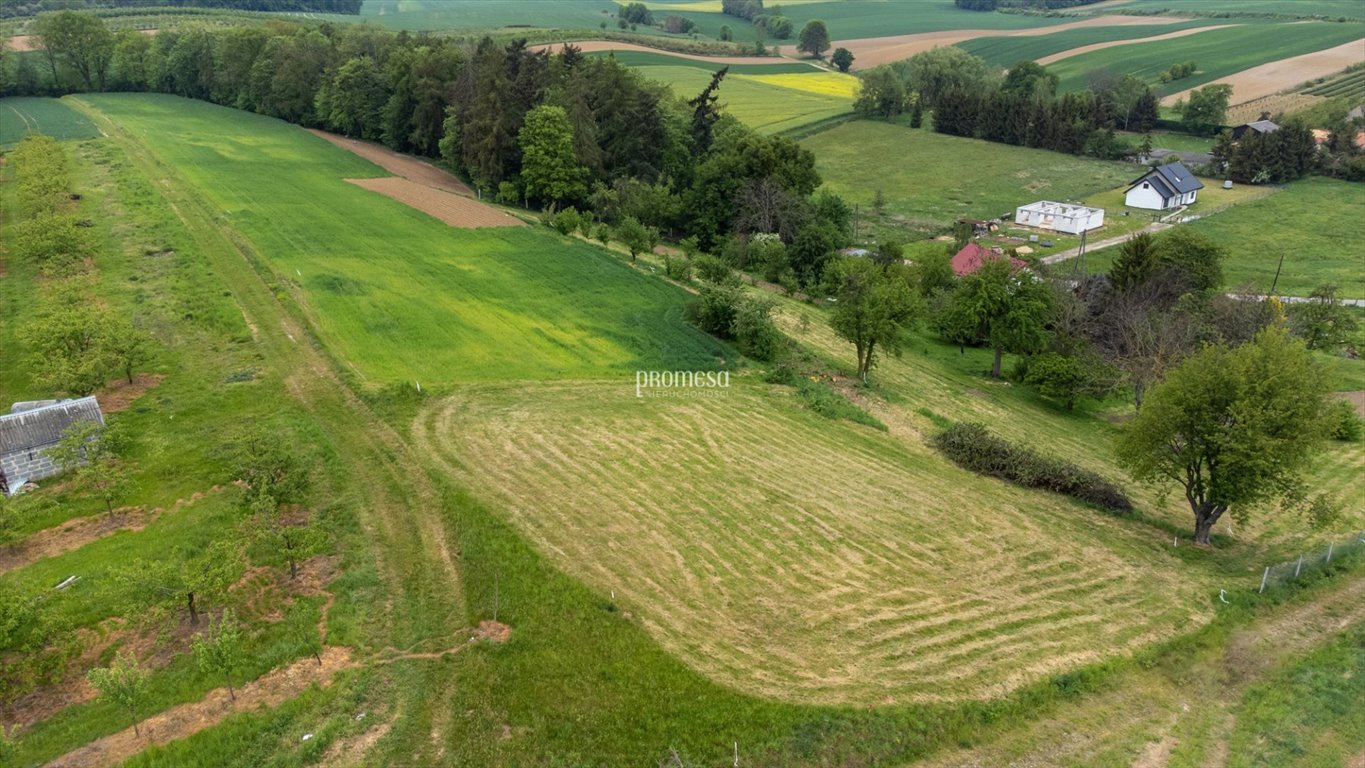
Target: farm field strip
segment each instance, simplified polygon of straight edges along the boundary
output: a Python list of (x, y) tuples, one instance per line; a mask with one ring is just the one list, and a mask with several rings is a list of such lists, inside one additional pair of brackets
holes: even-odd
[(467, 197), (424, 185), (399, 177), (365, 179), (346, 179), (347, 182), (385, 196), (429, 215), (453, 227), (461, 228), (506, 227), (525, 226), (525, 222), (502, 211)]
[[(1365, 36), (1331, 48), (1269, 62), (1219, 78), (1216, 82), (1224, 82), (1233, 86), (1232, 104), (1237, 104), (1291, 89), (1307, 81), (1334, 73), (1354, 64), (1365, 62)], [(1188, 95), (1188, 89), (1162, 98), (1162, 103), (1168, 105)]]
[[(762, 386), (742, 384), (720, 398), (697, 402), (636, 400), (628, 381), (537, 386), (530, 404), (523, 389), (474, 386), (423, 413), (413, 427), (419, 445), (430, 447), (437, 463), (499, 506), (553, 561), (603, 592), (614, 591), (665, 647), (717, 682), (781, 700), (847, 704), (958, 700), (994, 696), (1072, 665), (1138, 647), (1202, 620), (1198, 580), (1182, 580), (1153, 547), (1134, 558), (1116, 555), (1111, 543), (1134, 536), (1121, 525), (1066, 503), (1009, 488), (945, 466), (936, 456), (861, 428), (824, 421)], [(982, 508), (969, 501), (989, 485), (994, 503)]]
[[(740, 74), (727, 76), (718, 90), (721, 107), (747, 125), (766, 134), (778, 133), (842, 114), (851, 113), (856, 79), (850, 76), (812, 70), (810, 74), (780, 74), (768, 76)], [(690, 98), (701, 92), (711, 80), (712, 72), (699, 67), (683, 66), (647, 66), (637, 68), (646, 77), (668, 85), (681, 97)]]
[(48, 135), (60, 140), (93, 138), (100, 135), (98, 128), (82, 115), (57, 99), (38, 97), (7, 97), (0, 100), (0, 147), (7, 147), (18, 143), (28, 131), (34, 131)]
[(1151, 39), (1177, 33), (1186, 34), (1214, 26), (1210, 20), (1181, 20), (1170, 24), (1163, 20), (1147, 25), (1125, 25), (1110, 27), (1081, 27), (1064, 30), (1041, 36), (993, 35), (974, 38), (955, 44), (959, 47), (986, 60), (992, 66), (1007, 68), (1020, 61), (1033, 60), (1043, 63), (1075, 55), (1092, 46), (1106, 46)]
[(334, 145), (351, 152), (383, 168), (393, 174), (425, 186), (457, 194), (473, 197), (475, 193), (462, 180), (445, 170), (413, 156), (400, 153), (378, 144), (353, 139), (317, 129), (305, 129), (310, 133)]

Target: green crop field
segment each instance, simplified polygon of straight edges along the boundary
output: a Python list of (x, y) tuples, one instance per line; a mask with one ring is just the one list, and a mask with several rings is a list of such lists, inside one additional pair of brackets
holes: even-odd
[[(836, 46), (840, 40), (889, 36), (958, 29), (1021, 29), (1061, 24), (1075, 19), (995, 13), (985, 13), (962, 10), (943, 0), (874, 0), (866, 2), (844, 2), (840, 0), (831, 0), (826, 2), (768, 3), (769, 6), (781, 5), (783, 15), (791, 19), (797, 31), (810, 19), (825, 20)], [(705, 34), (714, 36), (722, 25), (729, 25), (735, 30), (736, 40), (752, 39), (744, 21), (719, 13), (718, 4), (708, 5), (708, 12), (676, 11), (680, 15), (694, 20)], [(795, 44), (796, 40), (778, 41), (767, 38), (769, 44)], [(668, 5), (682, 7), (676, 3)]]
[[(1184, 225), (1215, 239), (1227, 250), (1224, 286), (1230, 290), (1249, 285), (1259, 291), (1269, 291), (1273, 282), (1280, 295), (1304, 296), (1324, 282), (1337, 285), (1343, 297), (1365, 298), (1365, 268), (1358, 243), (1365, 242), (1365, 217), (1340, 214), (1340, 204), (1363, 199), (1358, 185), (1333, 179), (1311, 178), (1291, 183), (1282, 190)], [(1112, 248), (1088, 256), (1095, 268), (1105, 268), (1117, 253)], [(1285, 259), (1277, 283), (1274, 278), (1282, 255)]]
[(1060, 78), (1059, 89), (1065, 92), (1087, 88), (1091, 73), (1098, 70), (1132, 74), (1157, 86), (1159, 74), (1176, 62), (1195, 61), (1200, 70), (1194, 75), (1158, 87), (1161, 93), (1170, 94), (1198, 86), (1255, 66), (1336, 46), (1365, 37), (1365, 24), (1311, 22), (1278, 24), (1248, 24), (1203, 32), (1183, 38), (1116, 46), (1060, 60), (1048, 68)]
[(1117, 41), (1136, 40), (1186, 29), (1214, 25), (1216, 21), (1200, 19), (1167, 24), (1133, 25), (1105, 27), (1087, 27), (1065, 30), (1042, 36), (1025, 36), (1021, 37), (995, 36), (981, 37), (955, 44), (960, 48), (984, 59), (993, 67), (1008, 68), (1021, 61), (1031, 61), (1087, 45)]
[(993, 218), (1037, 199), (1076, 200), (1119, 186), (1135, 175), (1131, 165), (951, 136), (879, 122), (855, 121), (823, 132), (801, 142), (815, 153), (818, 169), (828, 189), (865, 208), (871, 206), (879, 189), (886, 198), (886, 212), (912, 226), (940, 228), (961, 217)]
[[(746, 71), (727, 74), (718, 91), (722, 107), (745, 124), (764, 133), (780, 133), (843, 114), (851, 113), (858, 82), (853, 76), (805, 67), (803, 71), (787, 71), (779, 67), (770, 73), (757, 66), (749, 66)], [(682, 98), (692, 98), (710, 83), (714, 68), (690, 62), (671, 66), (650, 65), (637, 67), (645, 77), (668, 85)]]
[[(137, 135), (158, 135), (152, 148), (159, 160), (182, 171), (284, 278), (299, 286), (328, 345), (365, 380), (374, 383), (543, 378), (591, 372), (668, 366), (715, 367), (724, 349), (682, 321), (678, 291), (644, 277), (585, 243), (565, 239), (539, 228), (455, 229), (400, 203), (346, 183), (345, 178), (383, 176), (382, 170), (285, 122), (175, 97), (101, 95), (82, 98)], [(517, 309), (507, 307), (506, 296), (518, 296)], [(489, 351), (494, 338), (500, 354)]]
[(1168, 10), (1175, 13), (1213, 14), (1275, 14), (1305, 17), (1319, 16), (1331, 18), (1341, 17), (1359, 19), (1365, 19), (1365, 8), (1356, 0), (1256, 0), (1252, 3), (1245, 0), (1124, 0), (1106, 7), (1107, 12), (1120, 13), (1128, 9), (1139, 11)]
[(405, 29), (415, 31), (431, 31), (467, 28), (481, 29), (511, 27), (595, 29), (604, 21), (615, 27), (614, 15), (620, 7), (609, 0), (555, 0), (551, 3), (540, 0), (460, 0), (453, 2), (434, 0), (367, 0), (362, 4), (360, 17), (366, 21), (394, 29)]
[(663, 52), (632, 50), (618, 50), (587, 54), (591, 56), (611, 56), (624, 65), (632, 67), (655, 67), (659, 66), (703, 68), (709, 73), (727, 65), (730, 74), (819, 74), (827, 72), (807, 63), (788, 61), (774, 58), (754, 60), (765, 63), (718, 65), (699, 61)]
[(95, 126), (85, 117), (57, 99), (26, 97), (9, 97), (0, 100), (0, 147), (7, 147), (16, 143), (29, 131), (45, 134), (57, 139), (82, 139), (99, 135)]
[(1321, 83), (1308, 88), (1305, 92), (1312, 95), (1331, 98), (1342, 97), (1357, 99), (1365, 98), (1365, 69), (1357, 68), (1357, 69), (1326, 80)]

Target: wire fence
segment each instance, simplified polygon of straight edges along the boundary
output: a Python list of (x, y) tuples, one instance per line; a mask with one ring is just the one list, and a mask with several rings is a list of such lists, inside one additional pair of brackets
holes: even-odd
[(1301, 555), (1296, 559), (1266, 567), (1260, 581), (1258, 593), (1262, 593), (1267, 589), (1293, 580), (1315, 569), (1325, 566), (1336, 560), (1365, 551), (1365, 530), (1340, 539), (1336, 540)]

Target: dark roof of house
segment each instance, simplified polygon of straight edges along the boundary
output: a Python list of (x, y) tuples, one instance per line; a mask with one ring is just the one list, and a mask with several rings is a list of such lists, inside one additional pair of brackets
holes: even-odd
[(1204, 188), (1203, 184), (1180, 162), (1157, 166), (1131, 183), (1129, 190), (1143, 181), (1147, 181), (1158, 187), (1159, 191), (1163, 188), (1170, 190), (1164, 197), (1170, 197), (1178, 193), (1185, 193)]
[(1239, 136), (1249, 129), (1261, 134), (1267, 134), (1279, 130), (1280, 126), (1272, 121), (1268, 120), (1257, 120), (1238, 126), (1233, 129), (1233, 133)]
[(95, 397), (91, 397), (62, 401), (55, 404), (11, 414), (0, 416), (0, 453), (6, 454), (18, 451), (35, 450), (55, 445), (73, 423), (84, 420), (93, 421), (103, 424), (103, 418)]
[[(951, 265), (954, 273), (960, 277), (972, 274), (980, 270), (987, 261), (1003, 258), (1003, 254), (999, 254), (976, 243), (968, 243), (951, 258)], [(1028, 263), (1020, 259), (1010, 257), (1012, 272), (1028, 267)]]

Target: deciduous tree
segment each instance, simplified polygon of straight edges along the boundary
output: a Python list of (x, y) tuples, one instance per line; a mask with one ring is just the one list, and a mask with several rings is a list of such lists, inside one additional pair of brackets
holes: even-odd
[(586, 169), (578, 165), (574, 149), (573, 130), (563, 107), (542, 104), (527, 113), (518, 137), (522, 153), (521, 177), (528, 197), (548, 201), (554, 206), (564, 201), (580, 198), (585, 191)]
[(830, 265), (825, 278), (836, 301), (830, 319), (830, 325), (837, 335), (855, 346), (858, 378), (866, 383), (870, 369), (876, 364), (878, 352), (900, 353), (903, 328), (921, 314), (921, 303), (900, 274), (889, 274), (876, 262), (859, 258), (842, 258)]
[(147, 694), (147, 672), (140, 667), (135, 657), (121, 650), (110, 667), (90, 669), (86, 677), (97, 690), (100, 698), (127, 710), (134, 722), (135, 735), (140, 736), (139, 723), (139, 713)]
[(854, 55), (848, 48), (840, 47), (835, 49), (831, 56), (831, 63), (842, 72), (848, 72), (852, 65), (855, 59)]
[(81, 494), (100, 499), (106, 506), (107, 513), (112, 519), (114, 502), (123, 495), (129, 482), (128, 472), (120, 457), (127, 445), (125, 433), (114, 424), (106, 426), (95, 421), (79, 420), (68, 427), (57, 445), (49, 449), (49, 453), (62, 469), (74, 473), (74, 484)]
[(195, 634), (192, 640), (192, 652), (197, 664), (202, 671), (209, 674), (222, 675), (226, 682), (231, 700), (235, 702), (235, 691), (233, 681), (233, 674), (241, 665), (244, 659), (242, 629), (231, 609), (225, 609), (216, 622), (210, 617), (206, 630)]
[(821, 58), (826, 50), (830, 49), (831, 43), (830, 36), (827, 26), (823, 20), (813, 19), (806, 22), (799, 36), (798, 51), (806, 53), (815, 58)]

